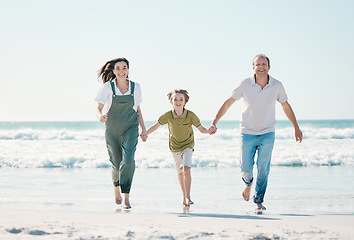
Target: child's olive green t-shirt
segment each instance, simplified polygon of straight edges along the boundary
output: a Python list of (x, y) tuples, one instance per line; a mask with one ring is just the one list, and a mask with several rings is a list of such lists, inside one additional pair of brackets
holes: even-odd
[(157, 121), (162, 125), (168, 124), (169, 132), (169, 147), (171, 152), (179, 152), (184, 150), (187, 148), (194, 149), (194, 135), (192, 125), (198, 128), (201, 124), (199, 118), (191, 111), (184, 109), (182, 116), (177, 116), (174, 110), (169, 111), (162, 115)]

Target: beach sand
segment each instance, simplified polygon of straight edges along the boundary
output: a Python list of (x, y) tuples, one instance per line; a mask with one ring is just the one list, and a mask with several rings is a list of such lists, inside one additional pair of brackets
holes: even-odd
[(354, 215), (269, 215), (265, 214), (261, 215), (249, 214), (242, 215), (205, 213), (161, 213), (157, 214), (151, 213), (137, 213), (133, 210), (127, 211), (118, 208), (110, 213), (40, 211), (22, 210), (1, 210), (0, 219), (0, 239), (354, 239)]

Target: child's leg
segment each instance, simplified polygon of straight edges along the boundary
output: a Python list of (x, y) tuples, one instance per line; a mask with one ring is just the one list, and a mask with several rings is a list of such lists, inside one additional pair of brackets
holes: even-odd
[(184, 196), (186, 202), (186, 206), (187, 205), (193, 204), (190, 194), (191, 190), (191, 181), (192, 183), (190, 167), (186, 166), (184, 166), (183, 169), (183, 175), (185, 191)]
[(183, 203), (186, 207), (193, 203), (190, 196), (191, 188), (191, 177), (190, 168), (192, 161), (192, 157), (193, 149), (188, 148), (181, 152), (173, 153), (172, 152), (175, 161), (176, 169), (178, 173), (178, 177), (183, 195)]
[(183, 196), (183, 205), (187, 205), (186, 198), (185, 192), (186, 194), (185, 183), (184, 176), (183, 172), (179, 173), (178, 172), (178, 177), (182, 192)]
[(186, 205), (188, 206), (194, 203), (193, 202), (191, 199), (191, 185), (192, 181), (191, 176), (191, 171), (190, 171), (192, 163), (192, 159), (193, 151), (195, 150), (191, 149), (188, 148), (183, 151), (182, 159), (182, 163), (181, 165), (183, 166), (182, 171), (183, 169), (183, 173), (185, 188), (185, 197)]

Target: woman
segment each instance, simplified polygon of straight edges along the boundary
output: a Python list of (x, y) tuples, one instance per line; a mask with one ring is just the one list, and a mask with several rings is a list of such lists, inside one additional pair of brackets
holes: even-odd
[[(98, 103), (97, 111), (96, 115), (100, 122), (104, 122), (106, 127), (105, 134), (106, 144), (110, 160), (112, 164), (112, 177), (115, 193), (115, 201), (118, 205), (123, 203), (123, 208), (127, 209), (131, 208), (129, 200), (129, 195), (135, 168), (135, 164), (134, 157), (139, 135), (139, 123), (142, 130), (141, 138), (145, 141), (146, 135), (146, 131), (140, 106), (142, 101), (140, 85), (139, 84), (129, 80), (128, 76), (129, 70), (129, 61), (124, 58), (117, 58), (107, 62), (98, 72), (98, 76), (103, 80), (103, 85), (100, 89), (95, 99)], [(121, 193), (124, 195), (122, 200)]]

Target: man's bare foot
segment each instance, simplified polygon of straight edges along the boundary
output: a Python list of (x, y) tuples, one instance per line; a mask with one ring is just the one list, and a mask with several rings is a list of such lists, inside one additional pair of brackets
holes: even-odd
[(242, 191), (242, 195), (245, 201), (249, 201), (250, 198), (251, 186), (246, 186), (243, 192)]
[(256, 211), (261, 211), (266, 210), (266, 207), (262, 205), (264, 204), (260, 203), (256, 203)]
[(114, 187), (115, 195), (115, 201), (117, 205), (120, 205), (122, 202), (122, 198), (120, 192), (120, 187)]
[(129, 199), (129, 194), (124, 194), (123, 207), (125, 209), (130, 209), (131, 207)]

